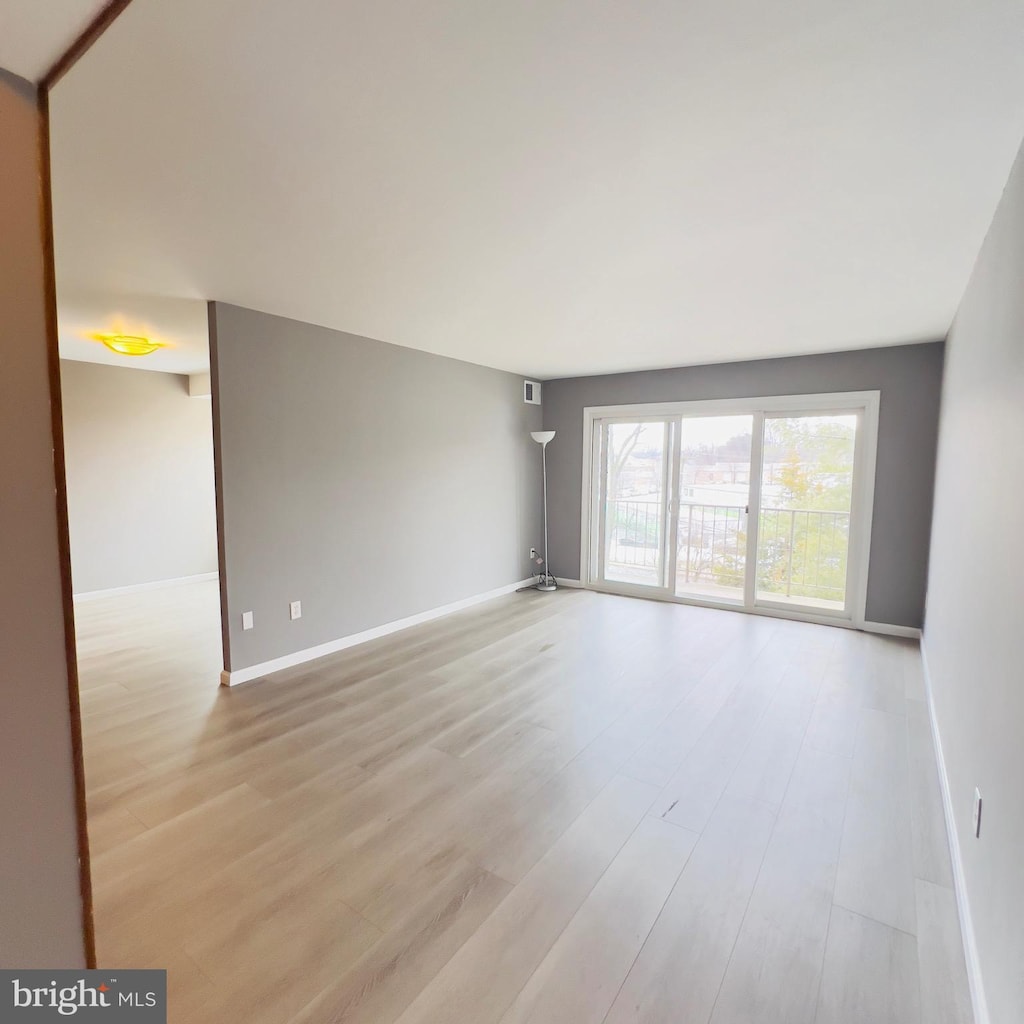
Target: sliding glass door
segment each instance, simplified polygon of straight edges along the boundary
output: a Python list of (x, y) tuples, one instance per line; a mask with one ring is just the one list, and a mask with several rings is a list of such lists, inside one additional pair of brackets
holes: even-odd
[(651, 588), (664, 589), (666, 574), (666, 530), (669, 484), (670, 423), (664, 419), (632, 422), (611, 422), (605, 425), (603, 441), (602, 480), (603, 488), (601, 562), (604, 580)]
[(743, 602), (747, 567), (753, 415), (735, 416), (695, 416), (680, 418), (678, 493), (674, 594), (683, 597), (703, 597)]
[(763, 604), (842, 611), (847, 603), (853, 486), (859, 417), (857, 413), (827, 415), (815, 414), (765, 416), (757, 561), (757, 601)]
[(585, 467), (587, 585), (669, 599), (817, 617), (862, 618), (878, 393), (856, 394), (586, 410), (591, 447)]

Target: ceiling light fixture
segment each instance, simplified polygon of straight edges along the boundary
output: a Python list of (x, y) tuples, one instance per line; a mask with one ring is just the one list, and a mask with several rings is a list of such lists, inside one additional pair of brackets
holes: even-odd
[(127, 356), (143, 356), (151, 354), (164, 346), (160, 343), (143, 336), (103, 333), (91, 333), (89, 337), (104, 344), (107, 348), (117, 354)]

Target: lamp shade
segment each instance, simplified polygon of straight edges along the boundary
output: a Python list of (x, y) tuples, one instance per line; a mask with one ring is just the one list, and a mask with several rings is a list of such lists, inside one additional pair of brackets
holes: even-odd
[(552, 430), (548, 431), (537, 431), (531, 432), (531, 438), (535, 441), (545, 446), (554, 438), (556, 431)]

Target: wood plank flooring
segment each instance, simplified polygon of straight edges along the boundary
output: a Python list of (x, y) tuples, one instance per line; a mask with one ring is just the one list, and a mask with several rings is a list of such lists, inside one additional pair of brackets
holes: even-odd
[(514, 595), (228, 691), (217, 685), (220, 662), (217, 584), (202, 583), (80, 603), (76, 606), (99, 956), (106, 967), (166, 967), (173, 1024), (394, 1024), (969, 1024), (971, 1015), (936, 772), (916, 644), (820, 626), (583, 592)]

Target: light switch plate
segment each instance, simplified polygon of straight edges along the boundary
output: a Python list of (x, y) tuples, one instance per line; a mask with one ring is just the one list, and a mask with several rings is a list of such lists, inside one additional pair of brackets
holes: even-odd
[(296, 620), (300, 618), (302, 614), (301, 607), (301, 601), (292, 601), (289, 605), (290, 620)]
[(243, 630), (252, 630), (254, 623), (252, 611), (246, 611), (242, 613), (242, 626)]

